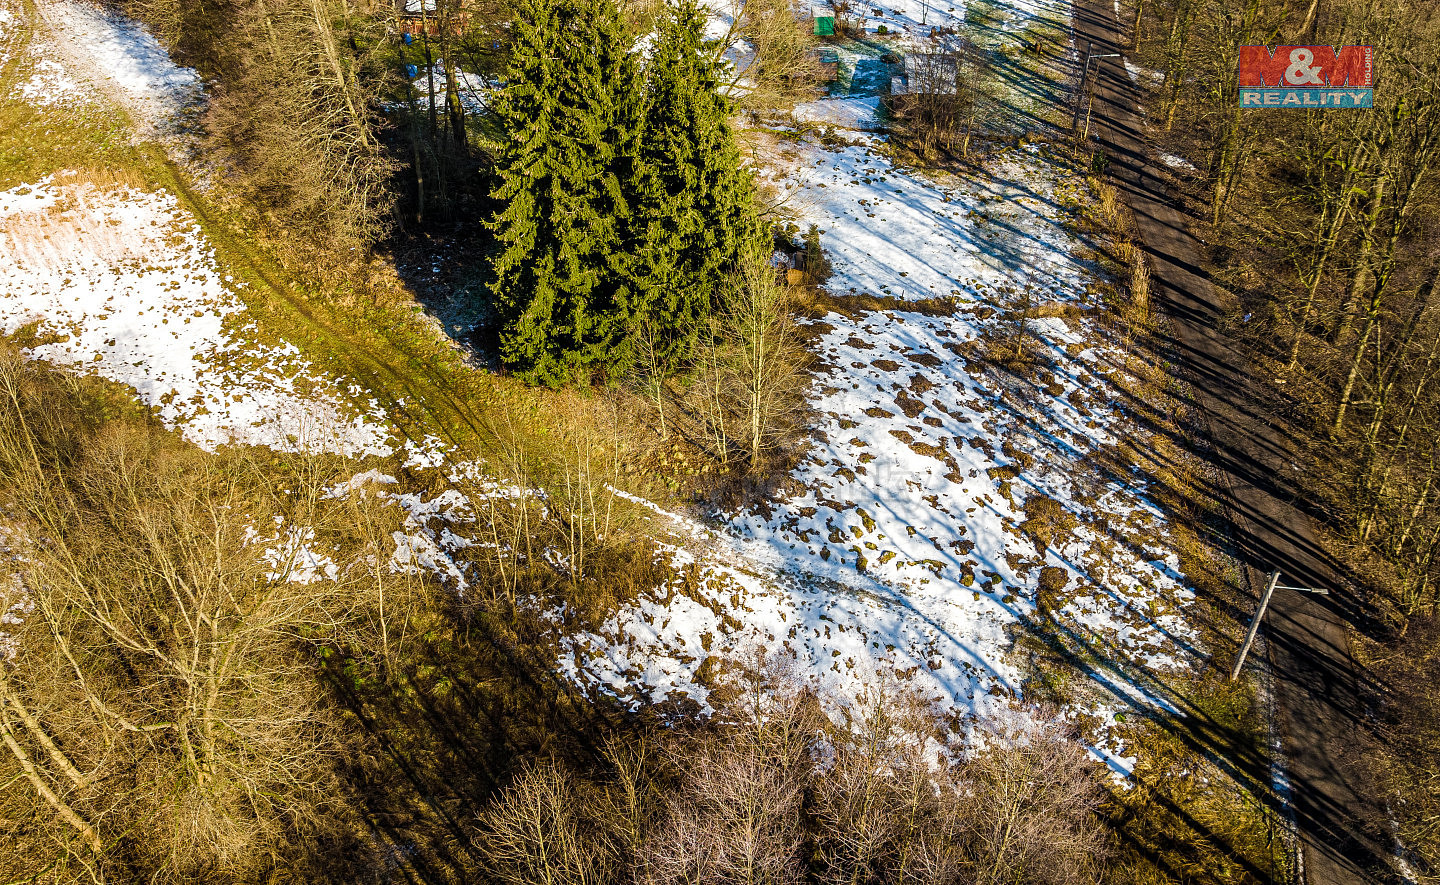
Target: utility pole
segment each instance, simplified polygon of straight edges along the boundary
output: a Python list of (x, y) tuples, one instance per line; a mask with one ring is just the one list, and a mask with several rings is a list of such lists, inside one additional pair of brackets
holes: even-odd
[(1259, 627), (1266, 611), (1270, 600), (1280, 577), (1280, 573), (1277, 569), (1271, 575), (1267, 585), (1260, 599), (1259, 605), (1240, 650), (1230, 675), (1231, 683), (1237, 679), (1247, 655), (1258, 633)]
[(1078, 136), (1080, 127), (1079, 120), (1082, 105), (1086, 107), (1086, 119), (1083, 137), (1078, 137), (1075, 144), (1077, 156), (1081, 143), (1088, 141), (1089, 128), (1094, 96), (1094, 85), (1090, 80), (1089, 74), (1091, 63), (1096, 60), (1111, 58), (1121, 58), (1120, 53), (1093, 54), (1093, 42), (1087, 42), (1084, 66), (1072, 122), (1072, 132)]
[(1329, 589), (1281, 585), (1278, 584), (1281, 574), (1278, 569), (1271, 574), (1266, 588), (1261, 597), (1259, 605), (1240, 650), (1230, 675), (1230, 681), (1235, 681), (1238, 677), (1246, 657), (1257, 635), (1260, 624), (1264, 616), (1273, 593), (1277, 589), (1288, 590), (1325, 596), (1330, 594)]

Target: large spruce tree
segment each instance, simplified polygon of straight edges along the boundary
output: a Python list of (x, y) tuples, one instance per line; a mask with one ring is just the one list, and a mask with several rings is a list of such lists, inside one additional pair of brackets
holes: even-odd
[(614, 0), (521, 0), (513, 28), (513, 53), (505, 87), (496, 104), (496, 115), (509, 135), (498, 160), (499, 182), (493, 194), (505, 206), (493, 221), (501, 249), (495, 263), (494, 295), (501, 323), (501, 358), (527, 380), (554, 386), (621, 369), (628, 358), (630, 333), (640, 309), (631, 286), (626, 233), (630, 211), (622, 184), (632, 181), (639, 112), (640, 81), (636, 65), (625, 43)]
[(675, 370), (687, 355), (740, 253), (765, 239), (751, 200), (753, 181), (744, 169), (728, 122), (729, 102), (719, 92), (715, 64), (703, 41), (704, 20), (692, 0), (680, 0), (665, 20), (643, 82), (621, 26), (615, 0), (519, 0), (507, 84), (496, 102), (496, 116), (508, 135), (498, 161), (499, 182), (493, 194), (504, 206), (493, 222), (500, 244), (493, 289), (500, 319), (501, 358), (527, 380), (553, 385), (615, 376), (629, 367), (638, 330), (646, 323), (663, 371)]
[(641, 291), (650, 323), (659, 335), (664, 362), (673, 368), (691, 348), (727, 274), (733, 269), (741, 251), (760, 242), (764, 236), (753, 209), (751, 176), (741, 167), (739, 151), (728, 123), (730, 104), (720, 91), (715, 63), (702, 38), (705, 23), (693, 0), (679, 0), (665, 21), (647, 68), (643, 124), (634, 184), (636, 211), (630, 227), (636, 288)]

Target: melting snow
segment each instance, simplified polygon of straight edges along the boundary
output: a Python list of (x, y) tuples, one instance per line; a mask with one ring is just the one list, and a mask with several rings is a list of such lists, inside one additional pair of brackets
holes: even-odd
[[(296, 526), (281, 529), (283, 521), (277, 516), (277, 535), (265, 541), (268, 545), (261, 555), (261, 559), (272, 568), (266, 575), (267, 580), (309, 584), (324, 580), (334, 581), (338, 576), (338, 568), (331, 555), (314, 549), (315, 533), (313, 528)], [(261, 541), (259, 532), (250, 527), (247, 531), (247, 541), (252, 544)]]
[(42, 107), (75, 103), (80, 100), (81, 87), (70, 76), (64, 66), (48, 58), (42, 58), (36, 63), (34, 72), (30, 78), (20, 86), (19, 92), (22, 98), (28, 102)]
[(114, 11), (75, 0), (43, 0), (40, 14), (49, 25), (67, 67), (112, 87), (117, 98), (137, 117), (137, 122), (159, 134), (170, 134), (187, 111), (203, 100), (203, 84), (195, 69), (175, 65), (165, 49), (143, 25)]
[[(498, 81), (485, 75), (469, 72), (457, 67), (455, 71), (456, 91), (464, 113), (477, 117), (488, 112), (490, 96), (498, 87)], [(439, 113), (443, 114), (447, 95), (447, 77), (443, 60), (437, 60), (430, 67), (420, 66), (418, 75), (410, 81), (413, 88), (417, 110), (428, 109), (428, 101), (433, 98)]]
[(881, 97), (877, 95), (834, 99), (825, 99), (799, 104), (793, 109), (793, 116), (796, 122), (834, 126), (855, 130), (869, 130), (879, 127), (877, 114)]
[(1126, 71), (1132, 81), (1138, 85), (1152, 86), (1164, 81), (1164, 72), (1143, 67), (1132, 62), (1127, 57), (1123, 60)]
[(255, 326), (248, 321), (232, 280), (223, 276), (202, 233), (172, 195), (121, 189), (104, 191), (88, 183), (64, 184), (49, 179), (0, 193), (0, 329), (9, 334), (35, 323), (41, 340), (27, 351), (34, 357), (82, 368), (133, 387), (142, 401), (156, 408), (162, 421), (204, 448), (238, 442), (288, 450), (333, 451), (351, 455), (384, 454), (391, 450), (383, 414), (373, 400), (358, 411), (286, 341), (271, 347), (254, 340)]
[(1195, 166), (1187, 160), (1183, 158), (1169, 153), (1161, 152), (1157, 157), (1165, 164), (1173, 168), (1193, 173), (1198, 171)]
[[(677, 543), (658, 551), (676, 577), (656, 593), (624, 607), (593, 633), (564, 635), (560, 666), (581, 684), (640, 704), (684, 695), (704, 707), (716, 667), (754, 647), (792, 652), (823, 694), (842, 705), (892, 671), (954, 712), (988, 720), (1003, 715), (1020, 691), (1024, 672), (1010, 654), (1016, 636), (1029, 630), (1056, 631), (1111, 663), (1114, 672), (1093, 674), (1092, 700), (1075, 702), (1095, 726), (1091, 750), (1119, 773), (1134, 764), (1114, 726), (1125, 709), (1173, 713), (1155, 676), (1195, 660), (1194, 637), (1180, 610), (1193, 597), (1165, 540), (1165, 522), (1140, 485), (1097, 467), (1097, 456), (1131, 429), (1110, 377), (1115, 355), (1088, 329), (1093, 271), (1075, 257), (1082, 248), (1064, 224), (1079, 183), (1058, 173), (1035, 149), (1011, 149), (973, 181), (920, 175), (893, 165), (873, 139), (830, 150), (804, 141), (786, 173), (799, 222), (818, 224), (834, 265), (831, 292), (892, 296), (892, 310), (822, 317), (812, 348), (823, 361), (809, 403), (820, 417), (811, 450), (791, 476), (796, 493), (750, 511), (713, 514), (720, 531), (642, 501)], [(1025, 331), (1043, 362), (1026, 377), (991, 369), (984, 350), (1010, 347), (1018, 306), (1030, 312)], [(1070, 525), (1053, 532), (1030, 520), (1032, 502)], [(1063, 589), (1039, 591), (1042, 567), (1064, 575)], [(921, 300), (927, 310), (904, 310), (904, 302)]]
[(1057, 196), (1036, 148), (1013, 153), (991, 166), (991, 176), (971, 181), (947, 176), (925, 177), (893, 164), (876, 142), (863, 142), (830, 152), (807, 143), (802, 166), (788, 177), (790, 204), (805, 221), (819, 225), (836, 270), (827, 287), (836, 293), (884, 295), (910, 300), (952, 296), (984, 299), (994, 290), (1029, 287), (1039, 302), (1078, 288), (1082, 270), (1069, 251), (1070, 244), (1054, 220)]

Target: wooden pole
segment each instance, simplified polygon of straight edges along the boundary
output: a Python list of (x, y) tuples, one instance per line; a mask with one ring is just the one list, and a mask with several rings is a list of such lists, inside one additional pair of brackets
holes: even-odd
[(1241, 647), (1230, 676), (1230, 681), (1235, 681), (1238, 677), (1246, 657), (1258, 633), (1259, 627), (1266, 611), (1270, 600), (1280, 577), (1280, 571), (1276, 570), (1271, 575), (1268, 583), (1261, 597), (1258, 608), (1250, 626), (1246, 637)]
[(1090, 56), (1093, 49), (1093, 42), (1087, 42), (1084, 63), (1082, 69), (1082, 79), (1079, 85), (1072, 125), (1072, 132), (1078, 133), (1080, 112), (1085, 97), (1089, 66)]
[(1093, 102), (1095, 89), (1093, 80), (1087, 98), (1087, 105), (1084, 130), (1081, 139), (1081, 144), (1088, 144), (1090, 124), (1093, 108)]

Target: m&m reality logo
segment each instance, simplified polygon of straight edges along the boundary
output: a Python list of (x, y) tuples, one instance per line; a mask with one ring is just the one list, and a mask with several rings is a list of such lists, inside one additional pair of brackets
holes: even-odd
[(1241, 108), (1286, 109), (1338, 109), (1371, 108), (1373, 104), (1373, 48), (1369, 46), (1345, 46), (1338, 50), (1329, 46), (1279, 46), (1272, 51), (1264, 46), (1241, 46), (1239, 56), (1239, 99)]

